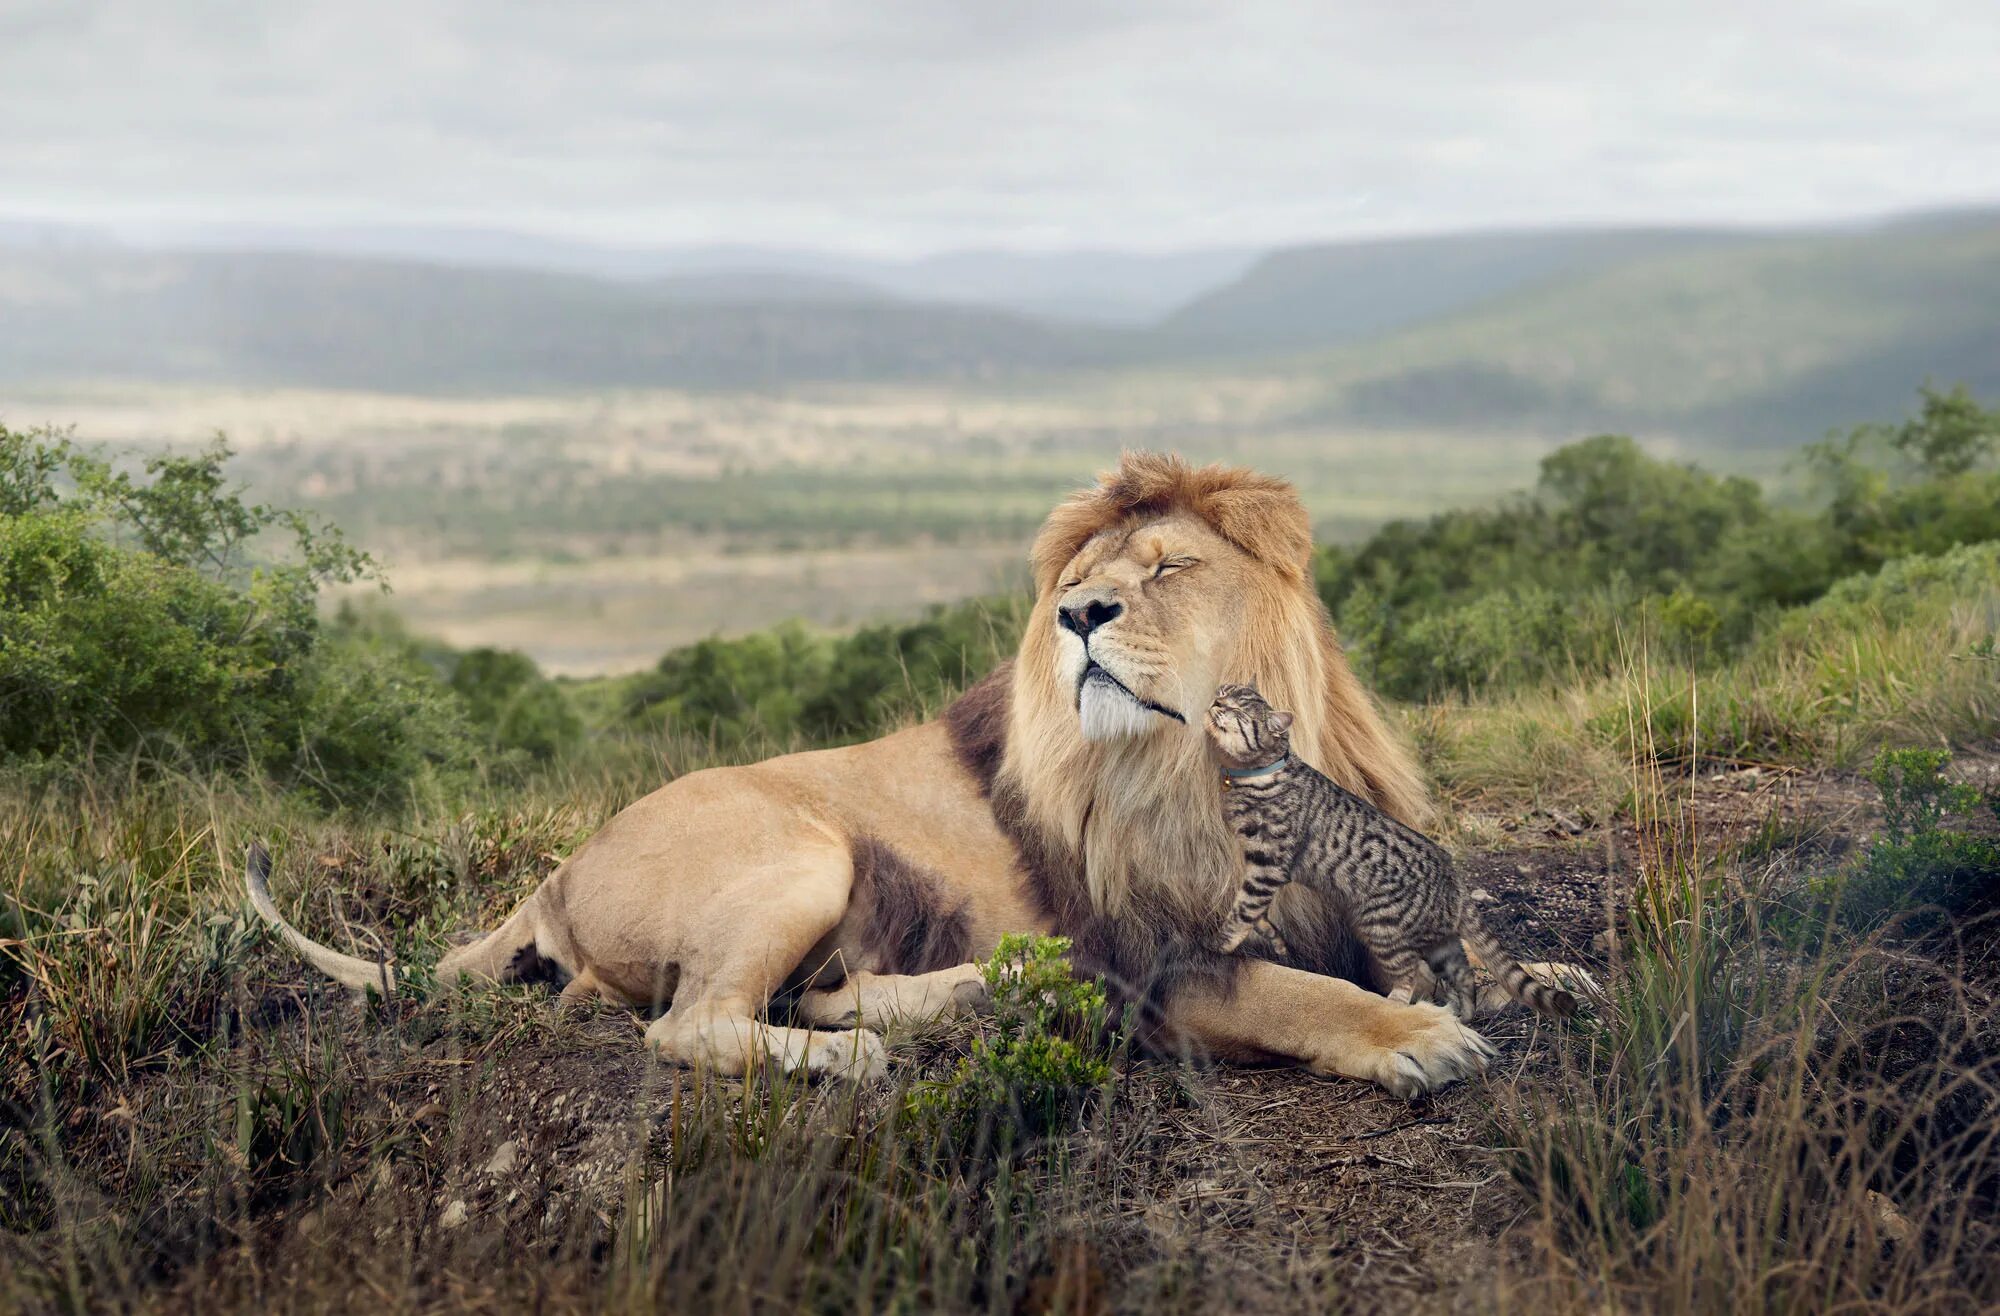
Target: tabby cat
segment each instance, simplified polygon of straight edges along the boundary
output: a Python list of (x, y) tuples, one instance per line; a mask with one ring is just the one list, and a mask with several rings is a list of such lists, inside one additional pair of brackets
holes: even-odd
[(1392, 1000), (1431, 999), (1439, 982), (1446, 988), (1446, 1004), (1465, 1020), (1474, 1017), (1478, 995), (1462, 941), (1469, 944), (1510, 996), (1547, 1015), (1570, 1016), (1577, 1006), (1570, 993), (1536, 980), (1493, 939), (1464, 895), (1445, 851), (1289, 754), (1290, 713), (1274, 710), (1251, 686), (1224, 685), (1206, 715), (1211, 750), (1224, 775), (1226, 815), (1241, 844), (1248, 870), (1218, 948), (1235, 951), (1255, 930), (1280, 957), (1289, 953), (1268, 915), (1278, 889), (1299, 878), (1332, 897), (1393, 988)]

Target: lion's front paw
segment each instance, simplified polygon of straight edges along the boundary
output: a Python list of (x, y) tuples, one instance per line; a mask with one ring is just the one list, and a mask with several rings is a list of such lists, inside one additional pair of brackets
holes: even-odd
[(1570, 992), (1577, 997), (1602, 1005), (1608, 998), (1604, 988), (1588, 970), (1579, 965), (1557, 962), (1535, 962), (1521, 965), (1523, 969), (1545, 985)]
[[(1373, 1082), (1406, 1100), (1481, 1072), (1496, 1053), (1490, 1043), (1442, 1007), (1420, 1003), (1400, 1006), (1395, 1021), (1400, 1037), (1389, 1043), (1369, 1043), (1314, 1064), (1314, 1069)], [(1387, 1030), (1376, 1029), (1377, 1038)]]
[(873, 1082), (886, 1077), (888, 1070), (887, 1049), (881, 1037), (872, 1031), (859, 1028), (829, 1036), (815, 1035), (810, 1045), (806, 1066), (811, 1073), (860, 1082)]
[(974, 976), (955, 984), (951, 991), (950, 1003), (946, 1013), (948, 1017), (962, 1017), (990, 1012), (993, 994), (982, 976)]

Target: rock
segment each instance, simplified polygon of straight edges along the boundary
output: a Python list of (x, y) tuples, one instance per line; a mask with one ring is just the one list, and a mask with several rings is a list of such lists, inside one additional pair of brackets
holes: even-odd
[(1875, 1217), (1877, 1226), (1890, 1241), (1899, 1245), (1906, 1245), (1916, 1236), (1914, 1227), (1889, 1198), (1874, 1190), (1868, 1190), (1867, 1199)]
[(494, 1176), (505, 1176), (514, 1170), (518, 1161), (518, 1146), (514, 1140), (507, 1140), (500, 1144), (483, 1168), (484, 1173)]
[(1498, 898), (1485, 888), (1481, 887), (1475, 887), (1467, 894), (1471, 900), (1481, 903), (1497, 903)]
[(469, 1218), (469, 1209), (464, 1199), (454, 1199), (444, 1210), (439, 1221), (440, 1227), (448, 1230), (458, 1228), (466, 1224)]

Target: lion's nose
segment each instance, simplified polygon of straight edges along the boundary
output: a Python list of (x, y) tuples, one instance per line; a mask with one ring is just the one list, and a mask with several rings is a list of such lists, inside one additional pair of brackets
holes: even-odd
[(1121, 603), (1099, 600), (1092, 600), (1086, 603), (1061, 608), (1059, 612), (1062, 624), (1080, 637), (1086, 637), (1093, 631), (1120, 616), (1124, 610)]

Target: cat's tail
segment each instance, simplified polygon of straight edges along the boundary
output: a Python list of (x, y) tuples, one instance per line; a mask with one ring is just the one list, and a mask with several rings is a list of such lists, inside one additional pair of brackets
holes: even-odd
[(1578, 1008), (1576, 998), (1566, 990), (1543, 982), (1532, 975), (1500, 944), (1484, 926), (1475, 910), (1468, 901), (1462, 913), (1460, 936), (1509, 996), (1542, 1014), (1565, 1018), (1573, 1016)]

